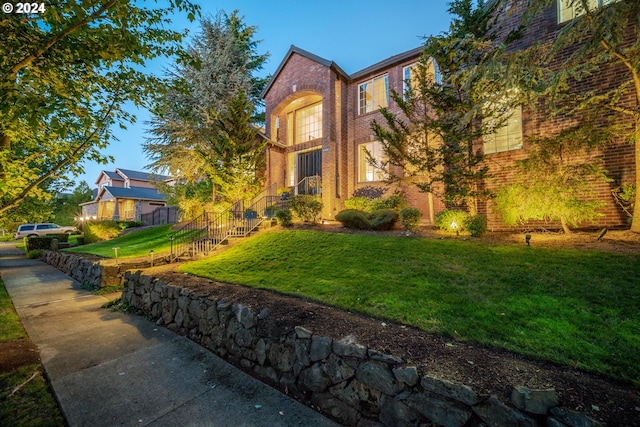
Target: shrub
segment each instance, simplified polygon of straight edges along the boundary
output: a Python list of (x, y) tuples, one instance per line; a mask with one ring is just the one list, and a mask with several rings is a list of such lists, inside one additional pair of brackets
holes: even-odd
[(346, 209), (353, 210), (357, 210), (365, 212), (371, 212), (375, 209), (373, 209), (374, 200), (366, 197), (360, 196), (355, 196), (345, 200), (344, 204)]
[(486, 217), (482, 215), (476, 215), (470, 216), (466, 219), (464, 226), (466, 230), (470, 232), (471, 236), (478, 237), (484, 234), (487, 230)]
[(124, 229), (140, 227), (142, 226), (142, 222), (138, 221), (126, 221), (122, 220), (124, 221), (118, 221), (118, 222), (121, 226)]
[(407, 230), (416, 230), (420, 221), (422, 217), (422, 213), (418, 208), (408, 207), (401, 210), (399, 215), (399, 219), (403, 225)]
[(348, 209), (340, 212), (335, 217), (337, 221), (341, 222), (343, 226), (347, 228), (360, 229), (369, 229), (369, 222), (367, 219), (367, 213), (363, 211), (352, 209)]
[(43, 249), (36, 249), (27, 252), (26, 256), (31, 259), (37, 259), (41, 257), (43, 252)]
[(278, 224), (282, 226), (289, 227), (293, 225), (292, 218), (292, 214), (290, 209), (284, 208), (286, 209), (281, 209), (276, 211), (275, 214)]
[(467, 219), (469, 216), (467, 212), (459, 210), (445, 210), (440, 212), (435, 216), (434, 221), (435, 225), (439, 228), (446, 231), (459, 233), (465, 230), (465, 226)]
[(386, 209), (400, 209), (405, 203), (405, 197), (402, 193), (398, 192), (394, 192), (394, 193), (386, 197), (381, 198), (374, 200), (373, 210)]
[(38, 237), (24, 238), (25, 247), (25, 251), (28, 253), (35, 250), (47, 250), (51, 249), (51, 244), (54, 237), (52, 236), (47, 236), (43, 237)]
[(370, 214), (367, 218), (369, 224), (369, 228), (378, 231), (387, 230), (391, 230), (394, 226), (398, 220), (399, 216), (398, 212), (392, 209), (378, 209)]
[(316, 224), (322, 209), (322, 202), (316, 197), (308, 195), (298, 195), (291, 198), (289, 202), (289, 206), (299, 218), (306, 222), (310, 222), (312, 224)]
[(124, 228), (118, 221), (104, 220), (106, 221), (89, 222), (84, 225), (85, 241), (87, 243), (92, 243), (112, 239), (118, 236)]
[(353, 197), (362, 197), (370, 199), (374, 199), (381, 198), (386, 191), (386, 189), (384, 188), (372, 186), (368, 185), (370, 186), (366, 186), (356, 189), (353, 194)]

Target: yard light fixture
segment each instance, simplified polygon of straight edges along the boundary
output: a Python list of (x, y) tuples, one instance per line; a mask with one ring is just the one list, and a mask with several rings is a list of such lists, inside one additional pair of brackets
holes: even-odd
[(150, 263), (151, 267), (155, 266), (154, 265), (154, 250), (151, 250), (149, 251), (151, 260)]
[(530, 246), (531, 236), (532, 235), (527, 233), (525, 236), (525, 239), (527, 246)]
[(118, 266), (118, 251), (119, 247), (113, 247), (112, 249), (114, 250), (115, 254), (115, 258), (116, 266)]
[(456, 235), (459, 235), (458, 223), (454, 220), (451, 223), (450, 228), (456, 232)]

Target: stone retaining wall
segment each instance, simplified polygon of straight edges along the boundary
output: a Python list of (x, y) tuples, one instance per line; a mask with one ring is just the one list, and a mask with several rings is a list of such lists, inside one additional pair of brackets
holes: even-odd
[(421, 425), (466, 426), (519, 426), (586, 427), (603, 425), (580, 413), (559, 407), (556, 390), (535, 390), (515, 386), (511, 396), (503, 402), (499, 396), (481, 396), (469, 387), (423, 373), (394, 355), (384, 354), (359, 344), (348, 337), (340, 340), (318, 335), (301, 327), (284, 327), (271, 318), (267, 309), (254, 313), (237, 301), (213, 299), (138, 273), (125, 273), (123, 300), (167, 328), (190, 338), (260, 379), (317, 408), (345, 425), (356, 426), (414, 426)]
[[(151, 262), (124, 262), (117, 265), (107, 265), (103, 264), (99, 261), (90, 260), (81, 256), (63, 252), (53, 251), (44, 251), (42, 257), (43, 261), (55, 267), (90, 289), (97, 289), (108, 286), (118, 286), (123, 284), (125, 272), (131, 270), (136, 270), (142, 268), (148, 268)], [(163, 258), (157, 258), (155, 262), (156, 265), (167, 263)]]

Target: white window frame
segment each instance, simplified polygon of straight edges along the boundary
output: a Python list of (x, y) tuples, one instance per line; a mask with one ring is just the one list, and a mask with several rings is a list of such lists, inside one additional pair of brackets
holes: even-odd
[[(557, 9), (558, 23), (563, 23), (574, 19), (584, 14), (584, 12), (581, 8), (580, 0), (557, 0)], [(588, 6), (593, 10), (614, 2), (618, 0), (588, 0)]]
[(387, 171), (376, 167), (369, 163), (367, 152), (368, 152), (378, 161), (384, 161), (385, 157), (383, 147), (380, 141), (369, 141), (371, 142), (363, 143), (358, 145), (358, 183), (369, 182), (377, 182), (384, 181), (387, 177)]
[[(405, 100), (407, 92), (411, 89), (410, 85), (411, 79), (411, 70), (415, 67), (419, 65), (419, 61), (412, 64), (403, 68), (403, 96)], [(433, 69), (433, 73), (434, 83), (441, 84), (442, 82), (442, 77), (441, 72), (436, 62), (433, 58), (430, 58), (430, 62)]]
[[(508, 112), (509, 117), (503, 126), (495, 130), (493, 134), (483, 136), (483, 150), (485, 155), (490, 154), (515, 150), (523, 148), (522, 115), (522, 106), (518, 106)], [(504, 139), (504, 143), (499, 143), (500, 139)]]
[[(388, 106), (389, 92), (389, 85), (388, 74), (385, 74), (358, 84), (358, 97), (357, 95), (358, 103), (358, 112), (360, 116), (380, 109)], [(381, 80), (383, 80), (384, 93), (382, 97), (376, 92), (376, 84)], [(371, 101), (367, 102), (366, 97), (363, 103), (362, 95), (368, 93), (369, 93), (368, 86), (370, 86)]]

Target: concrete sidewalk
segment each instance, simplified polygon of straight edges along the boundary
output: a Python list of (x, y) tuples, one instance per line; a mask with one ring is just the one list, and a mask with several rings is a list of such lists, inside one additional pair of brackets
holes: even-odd
[(29, 336), (39, 349), (41, 359), (63, 412), (70, 426), (316, 426), (333, 426), (337, 425), (311, 409), (293, 400), (238, 370), (199, 345), (139, 316), (107, 311), (100, 306), (120, 295), (98, 296), (80, 288), (80, 284), (56, 269), (37, 260), (29, 260), (11, 243), (0, 243), (0, 275)]

